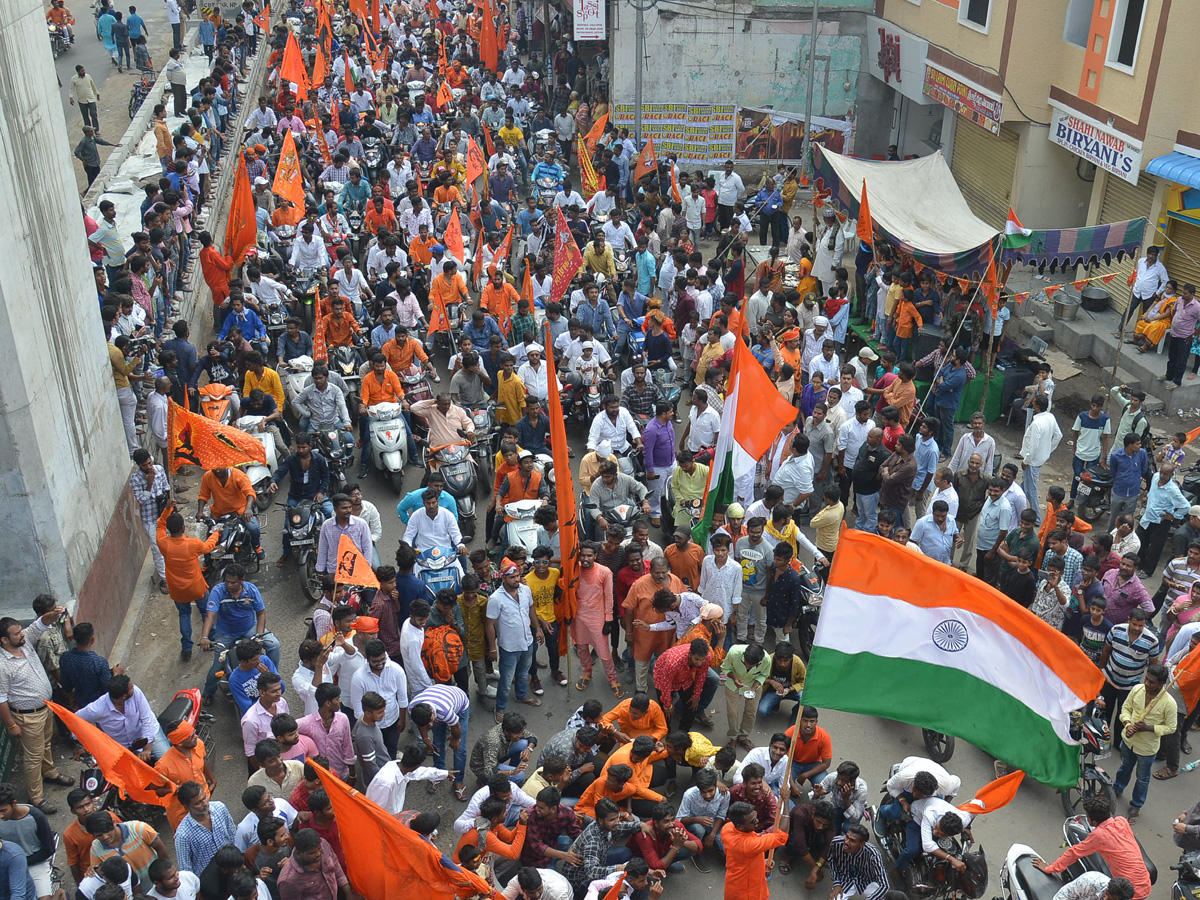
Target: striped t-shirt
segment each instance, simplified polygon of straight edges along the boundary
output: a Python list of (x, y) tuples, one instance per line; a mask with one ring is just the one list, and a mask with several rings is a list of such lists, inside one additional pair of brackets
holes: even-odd
[(459, 724), (460, 716), (469, 709), (470, 703), (468, 695), (458, 687), (451, 685), (434, 685), (417, 694), (410, 703), (410, 710), (417, 705), (428, 704), (433, 708), (435, 722), (453, 726)]
[(1135, 641), (1130, 642), (1128, 634), (1128, 622), (1114, 626), (1110, 631), (1106, 640), (1111, 650), (1105, 674), (1113, 685), (1124, 690), (1130, 689), (1140, 682), (1148, 665), (1149, 660), (1160, 655), (1162, 651), (1161, 642), (1156, 632), (1147, 625)]

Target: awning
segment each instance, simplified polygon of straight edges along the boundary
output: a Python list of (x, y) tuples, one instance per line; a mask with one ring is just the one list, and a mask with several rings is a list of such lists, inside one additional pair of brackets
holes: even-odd
[(1153, 159), (1146, 167), (1147, 173), (1160, 177), (1172, 182), (1194, 188), (1200, 188), (1200, 159), (1178, 152), (1173, 152)]
[(1048, 267), (1051, 272), (1061, 269), (1069, 269), (1079, 265), (1109, 265), (1137, 252), (1144, 242), (1147, 218), (1140, 218), (1109, 224), (1069, 229), (1032, 230), (1030, 244), (1016, 249), (1004, 249), (1002, 257), (1004, 261), (1044, 268)]

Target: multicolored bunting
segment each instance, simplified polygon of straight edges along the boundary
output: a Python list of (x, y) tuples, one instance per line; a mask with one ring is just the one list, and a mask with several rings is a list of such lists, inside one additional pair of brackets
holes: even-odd
[(580, 169), (581, 183), (586, 199), (590, 199), (600, 189), (598, 176), (593, 166), (590, 153), (585, 144), (583, 137), (579, 136), (577, 140), (577, 157)]

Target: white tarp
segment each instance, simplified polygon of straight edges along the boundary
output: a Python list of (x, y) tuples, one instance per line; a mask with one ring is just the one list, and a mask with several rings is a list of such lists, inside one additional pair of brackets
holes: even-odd
[(871, 217), (876, 226), (896, 238), (926, 253), (946, 255), (967, 253), (994, 239), (997, 234), (996, 229), (976, 217), (967, 204), (941, 151), (914, 160), (892, 161), (870, 161), (844, 156), (820, 147), (818, 152), (840, 179), (842, 185), (825, 185), (846, 198), (853, 197), (856, 208), (865, 179)]

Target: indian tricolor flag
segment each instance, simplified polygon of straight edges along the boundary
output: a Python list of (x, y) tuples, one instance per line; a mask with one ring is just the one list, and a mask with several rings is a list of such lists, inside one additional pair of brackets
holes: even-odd
[(876, 535), (847, 529), (840, 537), (815, 636), (804, 693), (805, 704), (883, 717), (958, 736), (1044, 783), (1062, 789), (1078, 782), (1080, 746), (1069, 735), (1070, 713), (1096, 697), (1104, 681), (1100, 671), (1070, 639), (998, 591), (964, 573)]
[(1027, 246), (1032, 242), (1032, 229), (1025, 228), (1021, 223), (1011, 205), (1005, 225), (1004, 248), (1009, 249), (1015, 249)]
[(706, 490), (703, 517), (693, 530), (694, 539), (701, 546), (705, 546), (715, 511), (733, 501), (735, 481), (753, 470), (757, 462), (769, 449), (784, 427), (795, 421), (796, 409), (783, 398), (744, 341), (738, 340), (735, 345), (720, 427)]

